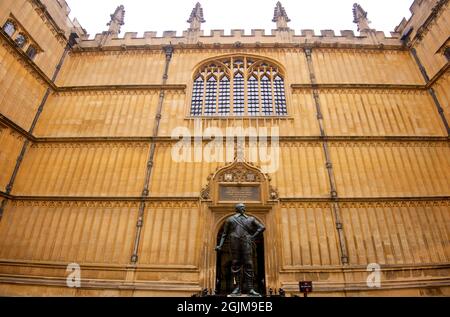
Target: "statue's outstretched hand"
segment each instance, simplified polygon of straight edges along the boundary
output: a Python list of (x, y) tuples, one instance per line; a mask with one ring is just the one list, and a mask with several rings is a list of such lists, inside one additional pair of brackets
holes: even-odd
[(216, 246), (215, 251), (218, 252), (222, 251), (222, 247), (220, 246)]

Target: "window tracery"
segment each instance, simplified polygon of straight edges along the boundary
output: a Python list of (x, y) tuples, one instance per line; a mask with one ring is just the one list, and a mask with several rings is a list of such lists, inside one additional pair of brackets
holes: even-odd
[(215, 60), (201, 66), (194, 75), (190, 116), (287, 116), (286, 100), (284, 78), (278, 66), (272, 64), (261, 59), (243, 56), (236, 56)]

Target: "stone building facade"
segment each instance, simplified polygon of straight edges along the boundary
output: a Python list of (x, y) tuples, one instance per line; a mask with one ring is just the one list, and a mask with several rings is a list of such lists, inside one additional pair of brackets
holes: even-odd
[[(226, 293), (227, 253), (216, 255), (214, 248), (225, 218), (232, 214), (235, 201), (246, 201), (248, 211), (268, 228), (256, 244), (257, 282), (259, 291), (284, 289), (288, 297), (299, 293), (298, 281), (313, 281), (315, 296), (392, 295), (450, 295), (450, 149), (449, 145), (450, 95), (449, 58), (450, 10), (448, 0), (415, 0), (411, 6), (412, 18), (403, 21), (390, 36), (370, 28), (367, 11), (355, 3), (353, 11), (359, 34), (347, 30), (337, 34), (327, 29), (316, 35), (313, 30), (302, 30), (300, 34), (289, 28), (288, 14), (280, 3), (276, 4), (273, 21), (277, 25), (270, 35), (255, 29), (249, 35), (238, 29), (225, 36), (223, 29), (203, 33), (204, 13), (199, 3), (194, 8), (182, 37), (167, 31), (160, 38), (153, 32), (119, 35), (126, 18), (125, 9), (119, 6), (111, 16), (108, 30), (90, 39), (79, 23), (68, 19), (69, 8), (63, 0), (2, 0), (0, 8), (0, 295), (34, 295), (189, 296), (205, 289)], [(267, 154), (250, 131), (269, 132)], [(80, 266), (80, 287), (68, 287), (67, 279)], [(231, 143), (217, 137), (231, 127), (238, 131)], [(366, 282), (378, 267), (381, 285)], [(177, 134), (185, 132), (183, 148)]]

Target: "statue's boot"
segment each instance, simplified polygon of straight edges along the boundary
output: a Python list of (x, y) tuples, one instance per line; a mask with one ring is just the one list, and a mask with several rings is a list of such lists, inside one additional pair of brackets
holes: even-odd
[(254, 290), (254, 276), (253, 272), (246, 272), (247, 284), (248, 295), (251, 296), (258, 297), (262, 296), (259, 293)]
[(234, 283), (235, 287), (231, 294), (237, 296), (241, 295), (241, 286), (240, 288), (241, 282), (241, 270), (239, 269), (237, 270), (232, 270), (233, 278)]
[(248, 295), (256, 297), (261, 297), (261, 295), (252, 288), (248, 291)]

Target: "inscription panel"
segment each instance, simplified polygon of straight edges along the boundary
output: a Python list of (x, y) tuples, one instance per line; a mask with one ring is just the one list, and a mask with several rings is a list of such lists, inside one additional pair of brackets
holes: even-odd
[(227, 185), (219, 184), (219, 201), (234, 202), (257, 202), (261, 201), (261, 187), (259, 184), (251, 185), (233, 185), (225, 184)]

